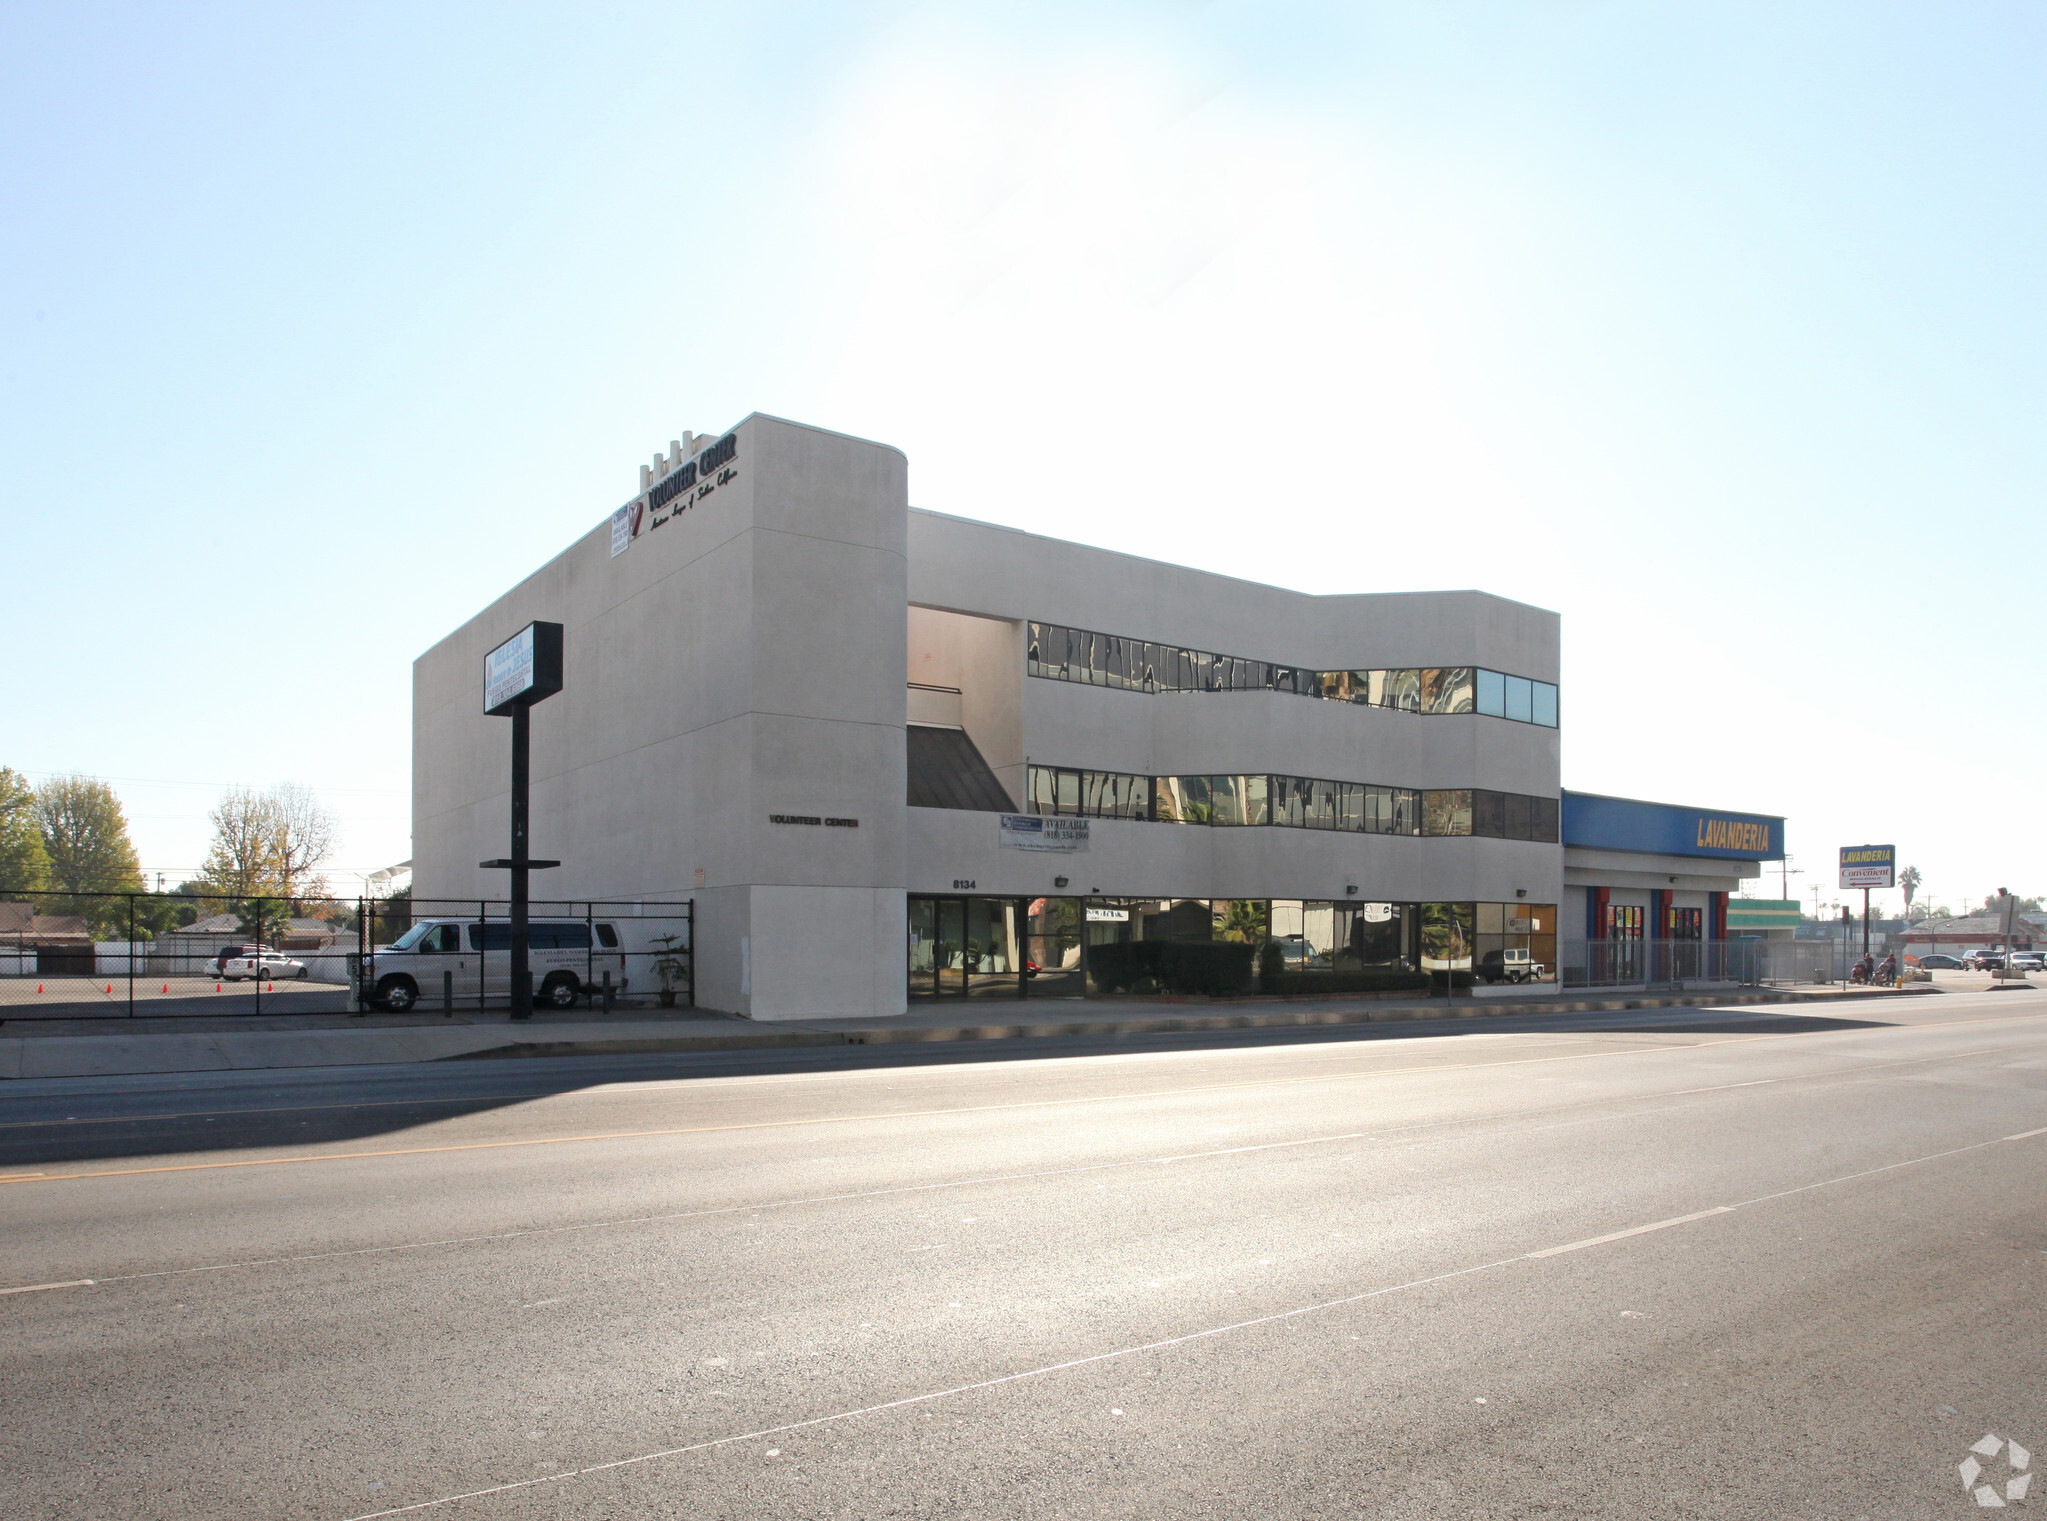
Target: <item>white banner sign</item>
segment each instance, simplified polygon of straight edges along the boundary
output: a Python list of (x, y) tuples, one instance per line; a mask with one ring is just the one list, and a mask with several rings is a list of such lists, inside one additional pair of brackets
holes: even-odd
[(535, 656), (535, 630), (529, 625), (512, 638), (487, 654), (485, 664), (485, 688), (484, 705), (486, 712), (497, 708), (530, 689), (534, 684)]
[(1082, 818), (1001, 815), (1000, 820), (1000, 846), (1041, 852), (1084, 853), (1089, 851), (1089, 820)]
[(1085, 911), (1086, 922), (1102, 922), (1127, 923), (1130, 919), (1130, 911), (1126, 909), (1089, 906)]
[(617, 509), (611, 517), (611, 556), (615, 557), (624, 552), (639, 533), (645, 509), (645, 498), (640, 498)]

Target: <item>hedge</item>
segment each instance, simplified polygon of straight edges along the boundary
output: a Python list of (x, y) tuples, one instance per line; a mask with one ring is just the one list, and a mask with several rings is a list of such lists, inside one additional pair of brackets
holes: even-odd
[(1350, 971), (1293, 971), (1265, 981), (1265, 991), (1288, 995), (1422, 991), (1441, 986), (1429, 973), (1391, 969), (1363, 969)]
[(1162, 991), (1189, 994), (1224, 995), (1246, 991), (1251, 981), (1254, 947), (1234, 942), (1195, 942), (1139, 941), (1088, 946), (1088, 969), (1100, 993), (1124, 992), (1149, 979)]

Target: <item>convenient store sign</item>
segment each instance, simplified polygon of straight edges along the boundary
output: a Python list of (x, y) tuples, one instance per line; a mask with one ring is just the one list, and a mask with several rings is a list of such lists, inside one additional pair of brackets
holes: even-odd
[(1896, 848), (1892, 845), (1865, 845), (1854, 847), (1842, 847), (1839, 854), (1839, 888), (1889, 889), (1895, 886)]

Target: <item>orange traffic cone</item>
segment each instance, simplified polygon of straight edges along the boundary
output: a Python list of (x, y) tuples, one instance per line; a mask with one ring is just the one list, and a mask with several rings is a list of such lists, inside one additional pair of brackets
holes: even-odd
[(265, 992), (274, 993), (274, 983), (266, 985)]
[(168, 986), (166, 982), (162, 987), (161, 991), (164, 995), (168, 993)]
[(44, 993), (44, 988), (42, 984), (38, 984), (38, 994), (40, 995)]
[(216, 982), (216, 993), (222, 992), (222, 987), (220, 983)]
[(110, 996), (112, 991), (111, 984), (107, 985), (105, 990), (106, 994)]

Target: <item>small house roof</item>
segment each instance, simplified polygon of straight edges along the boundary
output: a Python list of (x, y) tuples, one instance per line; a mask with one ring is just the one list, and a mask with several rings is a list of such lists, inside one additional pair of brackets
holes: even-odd
[(16, 942), (29, 941), (43, 944), (92, 943), (90, 930), (85, 919), (78, 915), (49, 915), (38, 913), (33, 904), (18, 902), (0, 902), (0, 937)]

